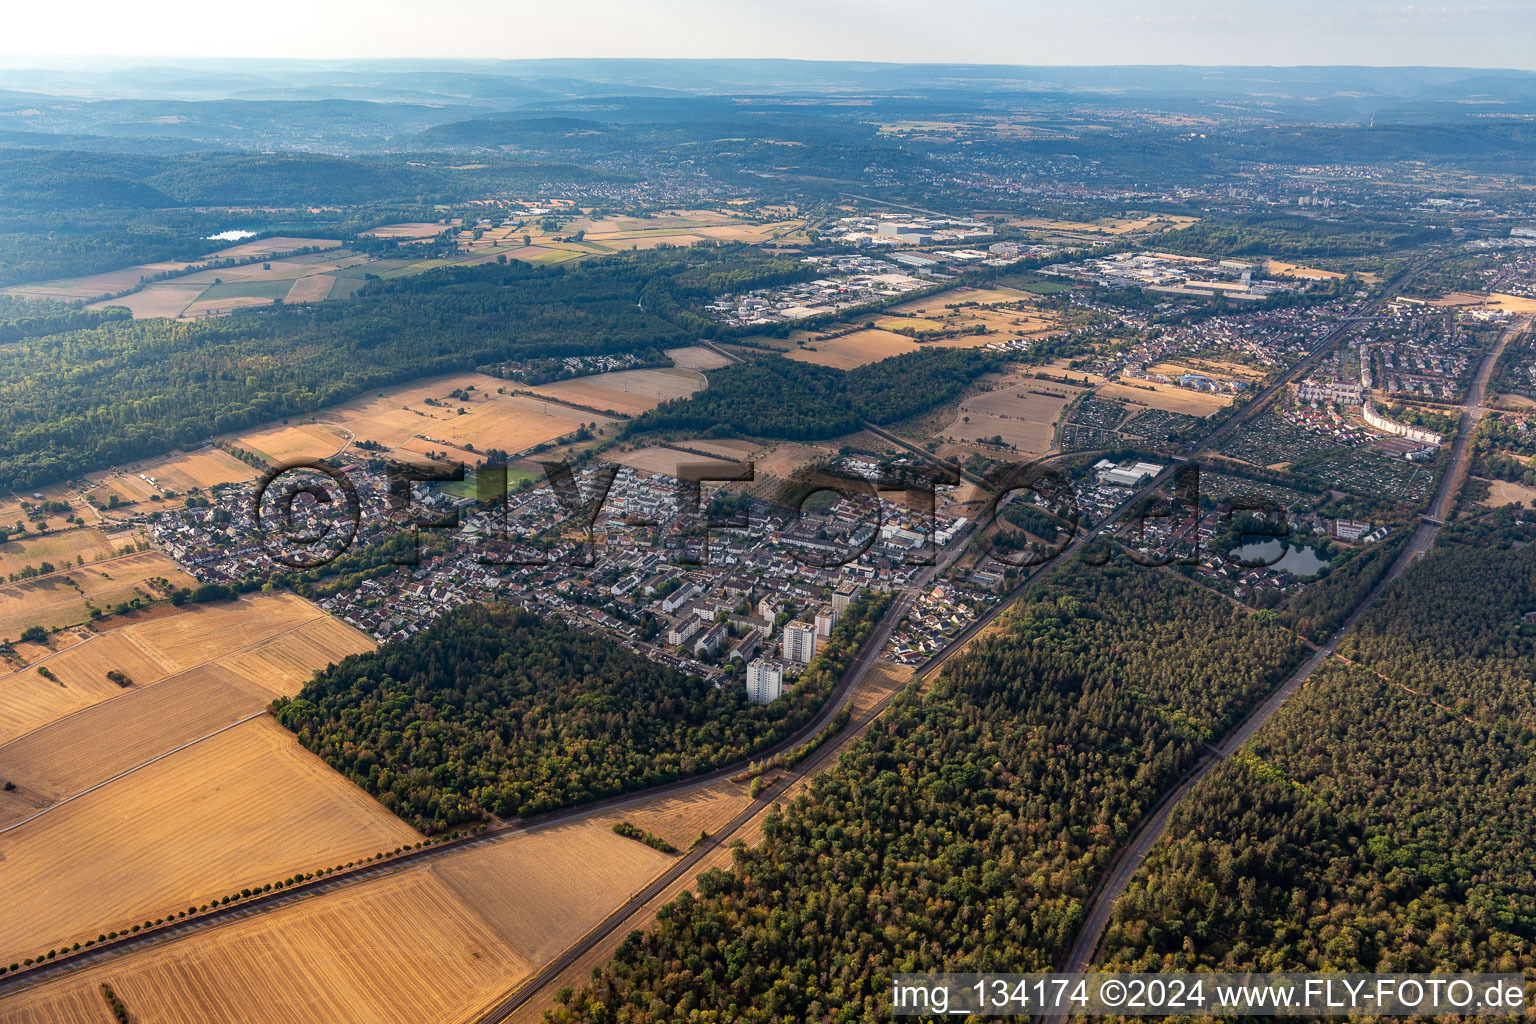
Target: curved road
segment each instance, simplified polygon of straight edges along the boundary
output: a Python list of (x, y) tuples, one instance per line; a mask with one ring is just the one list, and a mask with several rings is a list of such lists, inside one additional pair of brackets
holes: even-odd
[[(116, 940), (0, 978), (0, 997), (128, 952), (173, 940), (200, 930), (272, 910), (466, 847), (495, 841), (514, 834), (539, 830), (705, 787), (740, 772), (749, 762), (744, 761), (699, 776), (489, 828), (481, 833), (402, 854), (389, 860), (357, 867)], [(694, 849), (503, 1000), (478, 1020), (502, 1021), (563, 970), (608, 935), (632, 913), (740, 829), (767, 805), (764, 796)], [(1067, 561), (1085, 545), (1116, 526), (1125, 513), (1156, 492), (1173, 472), (1172, 466), (1126, 498), (1099, 525), (1077, 535), (1054, 556), (1029, 570), (1018, 586), (925, 663), (914, 678), (923, 679), (935, 671), (1015, 601), (1033, 581)], [(815, 718), (797, 733), (752, 758), (759, 762), (799, 745), (823, 729), (850, 699), (854, 686), (876, 661), (911, 597), (900, 593)], [(1212, 446), (1263, 409), (1280, 390), (1307, 370), (1351, 325), (1346, 322), (1331, 330), (1297, 363), (1188, 452), (1189, 457)], [(788, 774), (790, 786), (818, 771), (891, 703), (900, 689), (880, 701)], [(1360, 305), (1354, 315), (1379, 303), (1419, 268), (1417, 264), (1394, 281), (1376, 298)], [(967, 538), (963, 535), (955, 541), (945, 565), (962, 553)], [(1183, 787), (1166, 799), (1170, 806)], [(936, 569), (924, 573), (922, 579), (931, 579)]]

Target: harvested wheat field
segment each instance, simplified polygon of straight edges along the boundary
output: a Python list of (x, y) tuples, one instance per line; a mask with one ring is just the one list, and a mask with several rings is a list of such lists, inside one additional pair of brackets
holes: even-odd
[(257, 295), (229, 295), (221, 297), (209, 298), (205, 295), (187, 306), (180, 315), (187, 319), (201, 319), (228, 314), (236, 309), (266, 306), (271, 307), (283, 296)]
[(124, 628), (137, 646), (174, 672), (211, 661), (325, 615), (322, 609), (292, 594), (271, 594), (183, 607), (177, 615), (144, 621)]
[[(122, 695), (125, 689), (106, 676), (107, 671), (119, 671), (138, 685), (145, 685), (162, 679), (170, 672), (130, 640), (123, 630), (76, 644), (42, 659), (26, 668), (0, 677), (0, 744), (90, 705)], [(38, 668), (46, 668), (54, 678), (43, 677)]]
[(759, 477), (769, 476), (787, 479), (797, 471), (809, 465), (822, 463), (835, 456), (836, 449), (794, 442), (780, 442), (760, 452), (755, 458), (756, 472)]
[(715, 459), (704, 455), (663, 446), (651, 446), (615, 455), (611, 454), (605, 455), (609, 460), (647, 474), (657, 474), (677, 478), (679, 465), (698, 464), (718, 464), (722, 470), (736, 470), (740, 464), (735, 460)]
[(597, 422), (601, 426), (614, 422), (610, 418), (526, 396), (508, 395), (484, 404), (464, 416), (432, 424), (419, 436), (400, 446), (407, 451), (423, 454), (436, 451), (445, 452), (449, 457), (467, 462), (479, 462), (487, 448), (497, 448), (516, 456), (530, 448), (573, 432), (588, 422)]
[(419, 835), (297, 743), (297, 739), (266, 716), (231, 728), (124, 776), (1, 834), (0, 902), (8, 911), (0, 921), (0, 958), (7, 962), (204, 903), (244, 887), (269, 883), (297, 872), (329, 867), (420, 839)]
[[(514, 453), (574, 431), (585, 422), (610, 423), (610, 418), (522, 395), (498, 393), (498, 389), (508, 390), (507, 382), (475, 372), (435, 378), (353, 400), (318, 413), (319, 422), (308, 429), (356, 437), (419, 454), (451, 448), (454, 457), (477, 462), (475, 452), (492, 447)], [(456, 390), (467, 398), (451, 397)]]
[(1051, 449), (1055, 424), (1063, 408), (1083, 390), (1067, 385), (1024, 378), (967, 398), (961, 402), (954, 421), (941, 431), (941, 436), (954, 441), (971, 442), (1000, 436), (1004, 444), (1016, 447), (1019, 452), (1042, 455)]
[(316, 672), (342, 660), (348, 655), (366, 653), (376, 646), (372, 639), (341, 620), (329, 615), (322, 615), (311, 621), (240, 651), (220, 657), (217, 664), (263, 689), (269, 697), (295, 695)]
[(0, 544), (0, 577), (6, 577), (28, 566), (40, 569), (45, 561), (58, 569), (73, 565), (82, 559), (86, 562), (93, 562), (110, 556), (124, 544), (132, 545), (138, 538), (125, 533), (116, 541), (95, 529), (89, 527), (39, 535), (29, 534)]
[[(135, 621), (58, 652), (21, 671), (0, 676), (0, 744), (85, 707), (123, 695), (124, 689), (105, 675), (110, 671), (121, 672), (137, 686), (147, 686), (171, 675), (214, 662), (265, 691), (269, 697), (293, 694), (315, 671), (350, 654), (370, 650), (374, 645), (369, 638), (299, 597), (287, 594), (250, 596), (237, 601), (184, 607), (167, 615)], [(44, 678), (36, 668), (45, 666), (55, 678)]]
[(306, 460), (331, 458), (349, 442), (344, 434), (317, 423), (298, 426), (281, 426), (262, 429), (233, 439), (236, 445), (254, 452), (275, 464), (289, 464)]
[(533, 393), (552, 399), (600, 412), (611, 412), (633, 417), (654, 408), (663, 402), (689, 396), (706, 385), (705, 375), (694, 370), (673, 368), (619, 371), (559, 381), (532, 388)]
[(626, 821), (667, 841), (680, 850), (687, 850), (699, 837), (702, 831), (715, 832), (750, 803), (746, 786), (725, 779), (702, 789), (683, 795), (665, 798), (603, 817), (600, 822), (610, 828), (615, 822)]
[(756, 453), (762, 450), (762, 445), (743, 440), (697, 439), (686, 439), (675, 442), (679, 447), (738, 462), (751, 460)]
[(194, 487), (206, 489), (219, 485), (255, 479), (258, 475), (255, 469), (221, 449), (209, 448), (146, 466), (134, 473), (134, 480), (141, 473), (156, 480), (159, 484), (182, 493)]
[(1101, 386), (1097, 393), (1100, 398), (1122, 400), (1130, 404), (1200, 417), (1206, 417), (1229, 405), (1232, 399), (1228, 396), (1196, 391), (1169, 385), (1137, 381), (1133, 383), (1110, 383)]
[(1434, 301), (1432, 305), (1451, 307), (1465, 307), (1522, 314), (1536, 312), (1536, 299), (1494, 292), (1486, 295), (1469, 292), (1452, 292)]
[(713, 349), (700, 345), (663, 350), (665, 354), (679, 368), (703, 371), (718, 368), (729, 364), (731, 360)]
[(989, 307), (1014, 304), (1023, 301), (1033, 306), (1039, 297), (1023, 291), (1003, 287), (983, 288), (960, 287), (892, 306), (887, 312), (894, 314), (922, 317), (942, 321), (946, 315), (955, 311), (952, 307), (962, 303), (971, 303), (978, 307)]
[(361, 233), (361, 237), (369, 237), (391, 239), (409, 239), (430, 238), (450, 229), (454, 225), (431, 222), (412, 222), (386, 225)]
[(813, 340), (815, 335), (808, 336), (806, 346), (786, 350), (784, 356), (789, 359), (846, 370), (854, 368), (894, 356), (916, 351), (920, 346), (909, 338), (889, 331), (875, 329), (857, 331), (826, 341)]
[(177, 279), (154, 283), (134, 293), (93, 303), (89, 308), (123, 307), (129, 309), (135, 319), (162, 317), (169, 318), (180, 318), (187, 309), (208, 288), (206, 284)]
[(93, 275), (21, 285), (0, 289), (0, 293), (14, 295), (25, 298), (40, 298), (68, 302), (94, 299), (103, 295), (114, 294), (136, 286), (144, 279), (165, 271), (183, 269), (190, 264), (178, 263), (153, 263), (133, 266)]
[(1346, 275), (1339, 273), (1276, 260), (1266, 260), (1263, 265), (1264, 272), (1269, 275), (1280, 277), (1292, 277), (1301, 279), (1314, 280), (1343, 279)]
[(99, 985), (109, 982), (135, 1021), (185, 1024), (458, 1024), (528, 973), (532, 966), (517, 956), (447, 885), (426, 871), (411, 870), (229, 924), (91, 968), (0, 1001), (0, 1018), (21, 1024), (109, 1024)]
[(429, 869), (483, 916), (518, 955), (536, 964), (555, 956), (675, 859), (633, 840), (612, 833), (611, 820), (549, 827), (451, 854), (432, 862)]
[(1136, 217), (1108, 217), (1090, 222), (1028, 218), (1009, 221), (1010, 225), (1032, 230), (1062, 232), (1119, 235), (1152, 232), (1187, 226), (1196, 222), (1199, 218), (1177, 215), (1152, 214)]
[[(208, 734), (264, 710), (272, 698), (269, 692), (215, 665), (205, 665), (174, 675), (155, 685), (128, 687), (113, 699), (104, 700), (0, 746), (0, 761), (7, 781), (14, 783), (23, 793), (48, 805), (79, 793)], [(0, 819), (0, 827), (12, 823)]]
[(854, 714), (863, 714), (871, 709), (888, 695), (904, 686), (916, 673), (915, 667), (910, 665), (898, 665), (882, 661), (876, 663), (866, 675), (852, 697)]
[(150, 551), (111, 559), (11, 585), (0, 586), (0, 640), (15, 639), (28, 627), (38, 625), (51, 629), (88, 620), (91, 606), (106, 609), (134, 598), (153, 599), (158, 592), (146, 581), (163, 578), (172, 587), (195, 586), (196, 582), (169, 559), (157, 552)]

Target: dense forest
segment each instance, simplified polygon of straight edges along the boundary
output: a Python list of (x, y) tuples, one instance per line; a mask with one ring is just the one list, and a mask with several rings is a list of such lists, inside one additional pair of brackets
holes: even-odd
[(541, 268), (518, 262), (445, 268), (406, 278), (371, 282), (353, 299), (308, 306), (266, 308), (193, 324), (159, 320), (110, 320), (88, 329), (16, 340), (0, 347), (0, 487), (24, 487), (154, 454), (268, 420), (308, 412), (374, 388), (535, 353), (542, 357), (644, 351), (686, 342), (689, 335), (657, 315), (635, 308), (640, 287), (708, 260), (739, 261), (734, 255), (701, 252), (684, 259), (666, 252), (624, 254), (568, 268)]
[(1338, 257), (1391, 252), (1435, 238), (1433, 231), (1402, 223), (1359, 221), (1346, 222), (1324, 221), (1288, 214), (1255, 214), (1239, 217), (1210, 219), (1161, 235), (1157, 244), (1173, 250), (1223, 256), (1312, 257)]
[(750, 703), (740, 686), (717, 688), (709, 680), (681, 673), (575, 626), (505, 606), (468, 605), (449, 614), (416, 637), (343, 662), (319, 674), (294, 699), (275, 702), (275, 715), (302, 743), (424, 832), (442, 831), (462, 822), (535, 813), (669, 782), (748, 758), (784, 739), (812, 719), (889, 603), (886, 595), (876, 595), (850, 606), (815, 661), (783, 698), (766, 705)]
[(225, 205), (275, 207), (413, 201), (421, 203), (458, 201), (509, 188), (537, 188), (552, 181), (589, 184), (612, 180), (613, 176), (577, 167), (491, 159), (467, 168), (455, 161), (411, 158), (407, 156), (344, 157), (315, 153), (212, 152), (156, 154), (26, 148), (0, 150), (0, 210), (15, 209), (31, 213), (99, 207), (146, 209)]
[(1404, 546), (1413, 535), (1413, 527), (1400, 525), (1384, 541), (1345, 555), (1336, 556), (1320, 577), (1306, 586), (1284, 604), (1278, 613), (1282, 622), (1302, 635), (1320, 643), (1338, 629), (1365, 597), (1389, 572)]
[(631, 935), (587, 988), (553, 1011), (555, 1021), (649, 1022), (687, 1019), (792, 1022), (889, 1020), (889, 978), (896, 971), (1048, 970), (1078, 928), (1083, 901), (1131, 828), (1190, 763), (1300, 661), (1305, 649), (1275, 623), (1242, 612), (1172, 575), (1114, 563), (1095, 570), (1074, 562), (1059, 578), (1036, 587), (1001, 620), (1002, 628), (953, 662), (926, 694), (909, 690), (809, 792), (767, 818), (762, 845), (737, 849), (732, 870), (701, 874), (697, 889), (663, 908), (651, 929)]
[(1003, 356), (982, 349), (931, 348), (892, 357), (847, 371), (775, 356), (759, 357), (710, 372), (708, 387), (692, 396), (667, 402), (636, 419), (629, 429), (635, 433), (653, 430), (690, 430), (722, 436), (741, 435), (806, 440), (826, 439), (859, 430), (865, 420), (887, 425), (956, 398), (974, 379), (1002, 367)]
[(1536, 555), (1482, 530), (1481, 543), (1438, 548), (1385, 591), (1343, 651), (1358, 664), (1328, 663), (1290, 700), (1244, 751), (1206, 779), (1173, 814), (1168, 841), (1155, 849), (1117, 910), (1104, 964), (1118, 968), (1175, 969), (1197, 966), (1231, 970), (1506, 971), (1528, 968), (1536, 954), (1536, 832), (1536, 690), (1536, 630), (1521, 617), (1536, 606)]
[(121, 308), (95, 309), (79, 309), (63, 303), (39, 300), (20, 299), (9, 295), (0, 294), (0, 345), (26, 338), (100, 326), (105, 323), (130, 319), (129, 311)]

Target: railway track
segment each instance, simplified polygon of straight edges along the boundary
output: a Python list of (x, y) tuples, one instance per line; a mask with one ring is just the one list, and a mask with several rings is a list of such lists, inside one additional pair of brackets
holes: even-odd
[[(1196, 764), (1138, 825), (1129, 842), (1089, 899), (1084, 923), (1061, 968), (1067, 972), (1085, 972), (1097, 957), (1116, 905), (1134, 875), (1165, 832), (1174, 807), (1201, 782), (1252, 739), (1297, 689), (1326, 661), (1336, 656), (1336, 649), (1389, 584), (1401, 576), (1411, 564), (1429, 550), (1450, 513), (1467, 475), (1476, 427), (1486, 410), (1483, 401), (1492, 372), (1508, 344), (1531, 325), (1528, 319), (1514, 323), (1483, 358), (1462, 403), (1458, 430), (1448, 465), (1425, 514), (1421, 516), (1413, 536), (1384, 577), (1362, 599), (1338, 629), (1274, 693), (1208, 751), (1206, 757)], [(1044, 1021), (1062, 1021), (1066, 1014), (1054, 1013), (1041, 1016)]]

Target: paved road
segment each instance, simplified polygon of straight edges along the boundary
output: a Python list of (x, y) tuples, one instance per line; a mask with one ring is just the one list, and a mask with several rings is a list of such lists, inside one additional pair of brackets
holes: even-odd
[[(407, 853), (388, 861), (362, 866), (147, 931), (97, 945), (92, 949), (0, 978), (0, 996), (124, 954), (313, 897), (329, 891), (400, 870), (419, 861), (439, 857), (463, 847), (492, 842), (513, 834), (544, 829), (666, 797), (695, 791), (742, 771), (747, 761), (692, 778), (498, 826), (477, 835)], [(657, 885), (661, 891), (712, 849), (728, 840), (757, 813), (748, 808), (652, 883), (499, 1004), (483, 1021), (501, 1021), (609, 933), (651, 897), (643, 895)], [(1130, 495), (1097, 526), (1080, 533), (1050, 559), (1031, 569), (1020, 584), (919, 669), (919, 678), (927, 678), (1023, 594), (1030, 583), (1069, 560), (1087, 544), (1116, 527), (1125, 514), (1158, 489), (1173, 472), (1171, 468)], [(910, 600), (910, 594), (900, 594), (819, 713), (803, 730), (751, 759), (758, 762), (799, 745), (825, 727), (850, 698), (854, 687), (877, 659)], [(1188, 452), (1191, 456), (1211, 446), (1261, 411), (1284, 386), (1299, 377), (1350, 325), (1346, 323), (1329, 332), (1305, 357)], [(814, 774), (862, 730), (849, 727), (791, 772), (788, 785)], [(959, 556), (967, 539), (963, 535), (918, 582), (925, 582)], [(865, 726), (889, 705), (893, 693), (860, 718)]]
[[(1530, 326), (1528, 319), (1513, 323), (1482, 361), (1464, 398), (1457, 437), (1453, 443), (1451, 459), (1425, 517), (1385, 577), (1377, 583), (1328, 641), (1308, 658), (1287, 681), (1242, 722), (1228, 733), (1140, 823), (1129, 843), (1091, 897), (1085, 922), (1062, 968), (1069, 972), (1084, 972), (1094, 960), (1117, 903), (1131, 879), (1165, 831), (1173, 809), (1196, 785), (1243, 747), (1325, 660), (1332, 658), (1341, 639), (1350, 632), (1384, 589), (1432, 546), (1442, 522), (1449, 513), (1467, 473), (1476, 425), (1486, 411), (1483, 400), (1493, 369), (1508, 343)], [(1044, 1015), (1046, 1021), (1063, 1020), (1066, 1014)]]
[[(910, 594), (898, 595), (813, 720), (789, 737), (745, 760), (690, 778), (502, 824), (478, 834), (408, 852), (386, 861), (351, 868), (313, 881), (258, 896), (158, 928), (118, 938), (17, 973), (0, 976), (0, 997), (103, 961), (213, 927), (283, 907), (324, 893), (402, 870), (421, 861), (438, 858), (453, 851), (606, 814), (666, 797), (693, 792), (742, 772), (754, 761), (763, 761), (802, 744), (825, 728), (852, 696), (856, 684), (875, 663), (910, 602)], [(817, 758), (808, 758), (805, 764), (820, 763)], [(716, 834), (724, 841), (724, 830)]]

